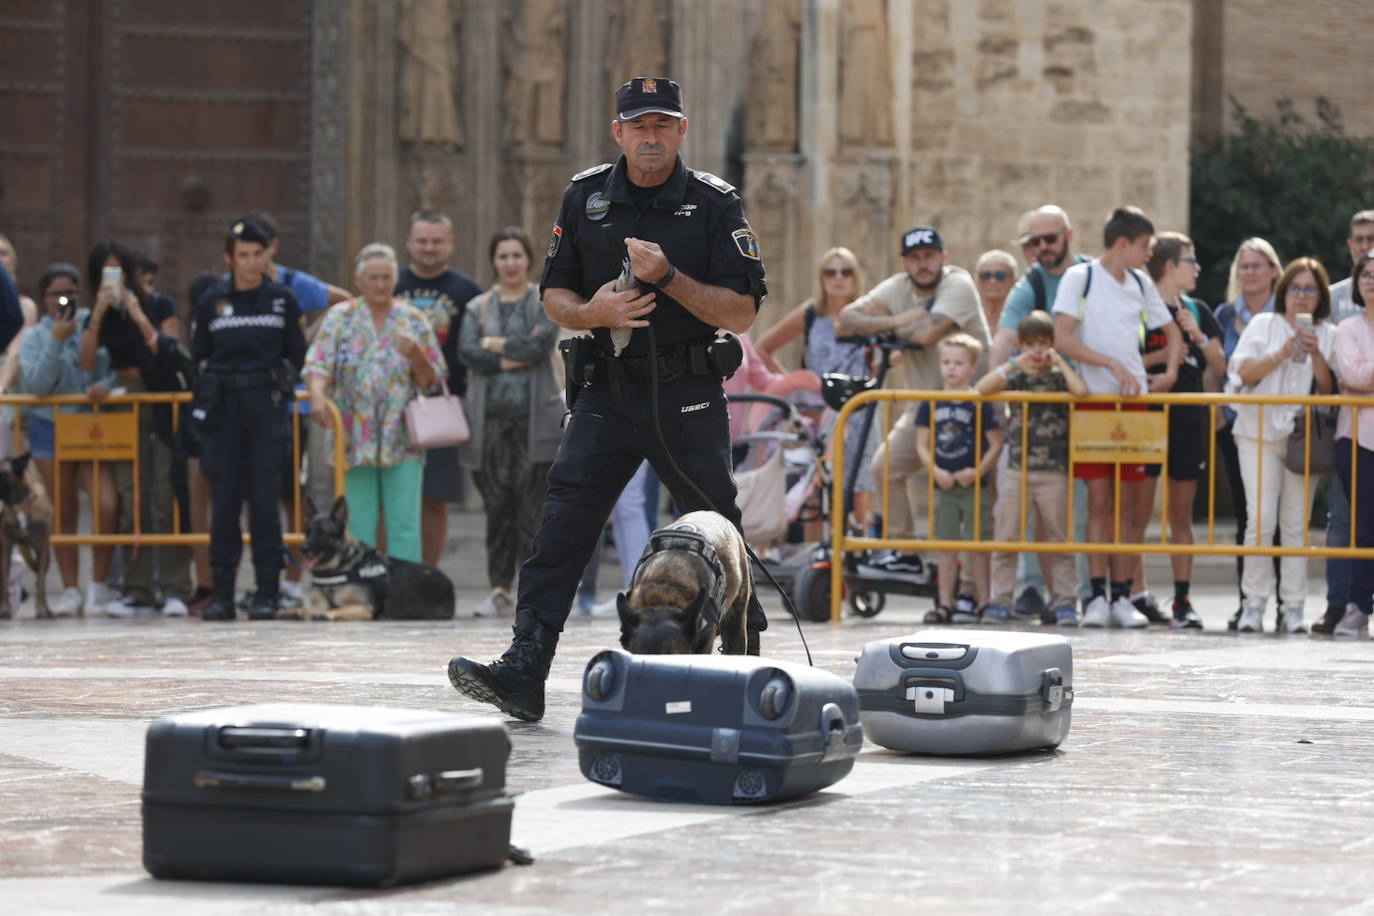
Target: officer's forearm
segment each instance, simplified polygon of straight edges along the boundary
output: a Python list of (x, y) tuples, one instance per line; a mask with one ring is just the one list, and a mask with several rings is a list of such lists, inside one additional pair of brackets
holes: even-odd
[(757, 315), (755, 300), (751, 295), (738, 293), (725, 287), (702, 284), (678, 270), (668, 284), (660, 288), (705, 324), (740, 334), (747, 332), (752, 326)]
[(545, 312), (554, 324), (573, 330), (588, 330), (593, 326), (583, 314), (587, 301), (573, 290), (556, 287), (549, 287), (543, 293), (543, 304)]

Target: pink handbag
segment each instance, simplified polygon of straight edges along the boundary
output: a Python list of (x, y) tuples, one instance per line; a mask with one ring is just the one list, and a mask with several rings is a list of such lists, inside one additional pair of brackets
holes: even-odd
[(444, 380), (441, 395), (429, 396), (419, 395), (406, 405), (404, 413), (407, 438), (410, 447), (418, 449), (429, 449), (461, 445), (469, 441), (470, 433), (461, 398), (450, 393)]

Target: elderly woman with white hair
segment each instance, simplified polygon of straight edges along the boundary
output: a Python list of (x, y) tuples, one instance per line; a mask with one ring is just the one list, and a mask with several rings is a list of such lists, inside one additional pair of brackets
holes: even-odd
[[(410, 447), (405, 434), (404, 411), (407, 404), (448, 372), (431, 324), (420, 310), (393, 295), (398, 269), (395, 251), (385, 244), (368, 244), (358, 253), (355, 277), (360, 297), (329, 309), (307, 354), (304, 370), (311, 398), (311, 418), (324, 427), (331, 425), (325, 399), (331, 395), (343, 418), (347, 469), (345, 477), (349, 533), (370, 546), (378, 546), (378, 507), (384, 511), (387, 554), (420, 563), (420, 514), (424, 453)], [(332, 433), (328, 452), (333, 454)]]

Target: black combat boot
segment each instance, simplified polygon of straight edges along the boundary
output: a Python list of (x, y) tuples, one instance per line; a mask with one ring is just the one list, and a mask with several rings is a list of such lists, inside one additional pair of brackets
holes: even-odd
[(760, 641), (759, 630), (747, 630), (746, 639), (746, 655), (753, 656), (760, 656)]
[(489, 664), (482, 664), (461, 656), (453, 657), (448, 666), (449, 679), (455, 688), (476, 700), (494, 705), (512, 717), (531, 722), (542, 720), (545, 707), (545, 684), (559, 637), (558, 633), (539, 622), (531, 610), (519, 610), (513, 627), (514, 637), (511, 645), (499, 659)]
[(279, 601), (279, 591), (280, 569), (255, 570), (256, 587), (249, 611), (249, 620), (268, 620), (275, 619)]
[(232, 621), (236, 619), (237, 610), (234, 599), (234, 591), (236, 571), (233, 567), (213, 567), (212, 574), (213, 597), (211, 602), (202, 612), (202, 621)]

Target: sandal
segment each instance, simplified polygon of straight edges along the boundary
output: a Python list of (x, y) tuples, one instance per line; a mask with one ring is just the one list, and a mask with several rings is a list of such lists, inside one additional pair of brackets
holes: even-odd
[(953, 613), (950, 607), (945, 605), (938, 605), (933, 609), (925, 614), (923, 620), (924, 624), (949, 624), (952, 620)]

